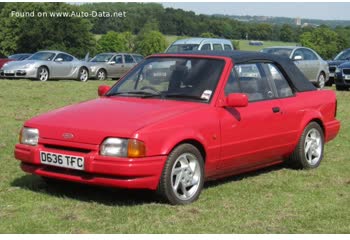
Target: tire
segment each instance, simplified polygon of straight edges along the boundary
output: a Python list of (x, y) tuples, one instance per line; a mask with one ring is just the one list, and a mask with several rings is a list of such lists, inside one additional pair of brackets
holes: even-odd
[(325, 75), (321, 72), (318, 77), (317, 80), (316, 87), (320, 89), (324, 88), (326, 80), (325, 77)]
[(48, 80), (49, 78), (49, 71), (47, 67), (43, 66), (42, 66), (38, 68), (37, 75), (37, 80), (44, 82)]
[(174, 205), (182, 205), (191, 203), (197, 200), (202, 190), (204, 183), (204, 161), (201, 154), (197, 148), (190, 144), (181, 144), (172, 151), (169, 155), (164, 167), (158, 187), (158, 193), (162, 198), (164, 200)]
[(324, 144), (324, 134), (322, 129), (319, 124), (315, 122), (310, 122), (305, 128), (303, 132), (295, 149), (289, 158), (288, 161), (289, 166), (296, 169), (310, 169), (317, 168), (320, 164), (322, 160), (323, 156)]
[(101, 69), (97, 71), (96, 76), (97, 80), (104, 81), (102, 80), (106, 80), (107, 76), (107, 74), (105, 70), (103, 69)]
[(329, 79), (325, 84), (325, 86), (332, 86), (334, 83), (334, 79)]
[(344, 91), (349, 89), (348, 88), (344, 86), (342, 86), (336, 85), (336, 90), (340, 91)]
[(82, 82), (84, 82), (88, 81), (89, 77), (89, 73), (87, 69), (88, 68), (82, 67), (79, 70), (78, 76), (78, 80)]

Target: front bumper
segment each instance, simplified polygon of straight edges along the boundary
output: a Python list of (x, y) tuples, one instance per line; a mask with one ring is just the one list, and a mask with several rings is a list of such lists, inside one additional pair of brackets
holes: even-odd
[[(21, 160), (21, 167), (23, 171), (41, 176), (88, 184), (112, 187), (140, 189), (149, 189), (153, 190), (157, 189), (159, 181), (167, 156), (156, 156), (132, 159), (126, 158), (119, 158), (100, 156), (97, 149), (87, 152), (78, 152), (71, 150), (57, 149), (41, 144), (35, 147), (22, 144), (16, 144), (14, 153), (16, 159)], [(47, 151), (60, 154), (75, 155), (81, 156), (85, 158), (85, 167), (84, 171), (65, 168), (41, 164), (39, 155), (41, 151)]]
[(0, 72), (0, 77), (5, 78), (36, 78), (37, 76), (37, 70), (35, 69), (27, 69), (11, 70), (7, 70), (1, 69)]
[(350, 87), (350, 75), (345, 74), (341, 73), (337, 73), (335, 76), (334, 82), (337, 86)]

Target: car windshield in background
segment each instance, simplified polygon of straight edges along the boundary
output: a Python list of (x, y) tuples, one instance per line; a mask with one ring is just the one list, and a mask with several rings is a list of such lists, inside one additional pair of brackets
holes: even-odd
[(292, 50), (293, 49), (283, 48), (266, 48), (262, 50), (262, 52), (272, 54), (278, 55), (282, 56), (287, 57), (289, 58), (291, 54)]
[(170, 46), (168, 50), (167, 49), (167, 53), (184, 52), (189, 51), (193, 51), (198, 50), (199, 44), (176, 44), (178, 45), (174, 45)]
[(335, 58), (334, 60), (350, 60), (350, 50), (346, 51), (343, 51), (338, 54)]
[(142, 97), (147, 98), (151, 97), (169, 99), (174, 99), (196, 101), (209, 102), (214, 92), (224, 66), (224, 61), (215, 59), (187, 58), (149, 58), (139, 65), (131, 72), (126, 75), (123, 80), (112, 88), (106, 96), (123, 96)]
[(106, 62), (110, 61), (110, 59), (115, 55), (113, 54), (100, 54), (96, 55), (92, 60), (91, 58), (90, 62)]
[(37, 60), (50, 61), (54, 58), (56, 54), (55, 53), (47, 52), (40, 52), (36, 53), (29, 57), (27, 60)]
[(7, 58), (19, 61), (24, 60), (30, 57), (32, 55), (30, 54), (15, 54), (10, 56)]
[(133, 55), (133, 56), (137, 63), (138, 63), (144, 60), (144, 57), (140, 55)]

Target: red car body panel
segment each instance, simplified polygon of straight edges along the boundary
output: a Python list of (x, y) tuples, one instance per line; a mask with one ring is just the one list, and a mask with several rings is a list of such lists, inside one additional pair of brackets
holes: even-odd
[(0, 68), (6, 63), (11, 61), (15, 61), (13, 59), (3, 58), (1, 59), (0, 60)]
[[(335, 119), (336, 99), (334, 92), (329, 90), (302, 92), (298, 92), (292, 97), (249, 103), (247, 107), (237, 108), (224, 108), (225, 100), (224, 87), (234, 63), (231, 58), (216, 56), (190, 56), (221, 59), (226, 63), (211, 101), (207, 104), (195, 102), (169, 100), (116, 97), (105, 97), (62, 108), (34, 118), (26, 122), (24, 126), (40, 129), (39, 146), (15, 145), (15, 157), (22, 162), (22, 170), (34, 174), (90, 184), (128, 188), (143, 188), (156, 190), (161, 174), (168, 155), (176, 146), (183, 142), (190, 142), (202, 148), (205, 158), (205, 179), (213, 179), (244, 172), (282, 162), (284, 158), (291, 154), (296, 146), (305, 126), (313, 120), (321, 124), (325, 134), (325, 141), (330, 141), (337, 135), (341, 123)], [(132, 159), (126, 158), (107, 157), (99, 155), (100, 144), (108, 137), (139, 139), (147, 146), (145, 157)], [(63, 169), (58, 167), (45, 166), (40, 163), (39, 150), (58, 152), (62, 154), (79, 154), (87, 159), (84, 171)], [(62, 138), (64, 133), (73, 133), (74, 141)], [(280, 112), (274, 113), (273, 108), (278, 108)], [(175, 56), (188, 56), (178, 54)]]

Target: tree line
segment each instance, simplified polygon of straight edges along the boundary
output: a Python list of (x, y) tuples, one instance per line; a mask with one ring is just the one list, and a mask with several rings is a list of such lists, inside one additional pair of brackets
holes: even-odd
[[(167, 44), (163, 35), (192, 36), (210, 36), (230, 39), (269, 40), (300, 43), (301, 45), (313, 48), (324, 58), (328, 59), (333, 57), (338, 52), (345, 48), (350, 47), (350, 27), (340, 27), (332, 28), (325, 25), (316, 28), (310, 27), (304, 27), (288, 24), (280, 25), (276, 24), (245, 22), (222, 16), (197, 15), (193, 12), (170, 8), (164, 8), (161, 4), (153, 3), (88, 3), (84, 4), (50, 3), (12, 3), (0, 3), (0, 53), (6, 55), (16, 52), (33, 52), (43, 49), (58, 49), (69, 52), (78, 56), (84, 56), (88, 51), (92, 54), (104, 51), (136, 51), (145, 55), (164, 51)], [(11, 17), (12, 11), (19, 12), (82, 12), (111, 12), (125, 11), (127, 16), (122, 18), (112, 17), (88, 17), (84, 18), (78, 17)], [(98, 39), (96, 35), (102, 35)]]

